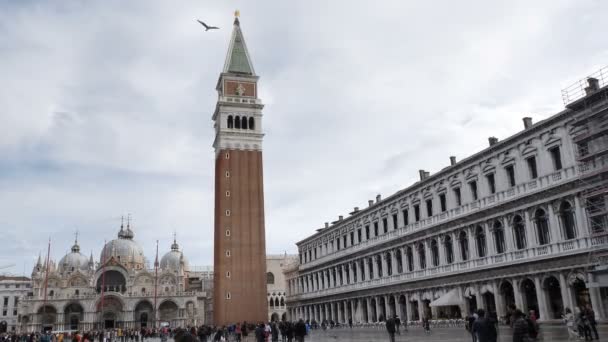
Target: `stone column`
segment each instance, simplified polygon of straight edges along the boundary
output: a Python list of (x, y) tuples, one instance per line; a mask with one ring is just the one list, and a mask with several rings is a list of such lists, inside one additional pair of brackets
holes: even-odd
[(361, 259), (355, 261), (355, 267), (357, 271), (357, 277), (355, 280), (355, 282), (359, 282), (362, 281), (363, 277), (363, 272), (364, 272), (361, 267)]
[(469, 229), (467, 229), (467, 235), (469, 250), (469, 260), (473, 260), (473, 259), (477, 258), (478, 255), (476, 245), (475, 227), (469, 227)]
[(373, 323), (372, 315), (372, 311), (371, 300), (369, 297), (365, 299), (367, 314), (367, 323)]
[(560, 233), (561, 231), (559, 223), (559, 220), (554, 211), (553, 207), (553, 203), (549, 203), (548, 207), (547, 205), (548, 210), (547, 215), (548, 213), (548, 221), (550, 228), (550, 233), (551, 235), (550, 242), (553, 243), (564, 240)]
[(524, 221), (526, 233), (527, 247), (534, 247), (538, 246), (538, 240), (536, 232), (534, 230), (534, 225), (531, 221), (529, 212), (526, 210), (524, 210)]
[(491, 256), (496, 254), (496, 249), (495, 247), (493, 229), (490, 229), (489, 224), (487, 223), (483, 223), (483, 227), (486, 237), (486, 256)]
[(396, 256), (396, 250), (391, 250), (391, 258), (392, 274), (394, 275), (398, 274), (398, 267), (397, 269), (398, 264)]
[(414, 319), (413, 313), (412, 304), (409, 294), (406, 294), (406, 310), (407, 318), (410, 322), (411, 321)]
[(388, 262), (386, 252), (382, 252), (380, 255), (381, 257), (382, 275), (382, 277), (387, 277), (388, 275)]
[(349, 262), (348, 264), (350, 277), (350, 283), (352, 284), (356, 282), (355, 277), (355, 273), (354, 271), (355, 267), (353, 267), (353, 262)]
[(588, 220), (586, 218), (586, 212), (581, 203), (580, 197), (577, 194), (574, 198), (575, 222), (576, 220), (576, 236), (579, 237), (589, 236), (590, 229), (587, 225)]
[(454, 252), (454, 263), (457, 263), (462, 261), (460, 245), (458, 238), (458, 232), (454, 232), (453, 234), (452, 232), (453, 254)]
[(389, 319), (388, 318), (388, 317), (392, 317), (391, 309), (389, 299), (390, 299), (390, 295), (386, 295), (384, 296), (385, 302), (385, 320)]
[(514, 237), (513, 226), (509, 223), (507, 218), (502, 218), (501, 221), (503, 225), (504, 229), (505, 241), (506, 246), (505, 246), (507, 251), (514, 251), (515, 249)]
[(424, 240), (424, 244), (426, 267), (427, 269), (430, 268), (434, 267), (432, 263), (432, 255), (431, 251), (430, 240), (426, 240), (425, 242)]
[(407, 265), (407, 261), (406, 248), (402, 247), (399, 249), (401, 250), (402, 268), (402, 273), (404, 273), (408, 272)]
[(505, 304), (504, 297), (500, 294), (499, 287), (499, 282), (500, 281), (496, 280), (491, 283), (494, 296), (494, 298), (496, 306), (496, 312), (498, 317), (505, 316), (506, 314)]
[(376, 308), (376, 321), (379, 321), (380, 319), (381, 312), (380, 301), (380, 297), (376, 296), (375, 298)]
[(516, 304), (517, 309), (524, 311), (523, 304), (523, 297), (521, 291), (521, 281), (518, 279), (512, 279), (512, 284), (514, 292), (515, 306)]
[(373, 275), (373, 279), (375, 279), (377, 278), (379, 274), (378, 270), (377, 259), (375, 258), (379, 257), (378, 255), (374, 255), (373, 257), (372, 255), (372, 261)]
[(339, 271), (341, 275), (341, 280), (340, 285), (342, 286), (348, 284), (348, 280), (346, 276), (346, 274), (345, 265), (343, 264), (339, 266)]
[(424, 302), (422, 298), (423, 296), (421, 292), (419, 295), (418, 305), (419, 317), (421, 321), (424, 316), (425, 318), (426, 313), (424, 307)]
[(414, 244), (412, 247), (412, 252), (414, 264), (414, 271), (420, 270), (420, 264), (419, 255), (417, 247), (418, 246)]
[(559, 275), (560, 292), (562, 297), (563, 304), (565, 308), (569, 308), (574, 314), (574, 305), (571, 298), (568, 284), (565, 277), (564, 273), (560, 272)]
[(545, 320), (549, 319), (549, 314), (546, 303), (546, 298), (545, 293), (542, 287), (541, 280), (539, 276), (535, 276), (534, 279), (535, 288), (539, 307), (539, 311), (540, 317), (542, 321), (547, 321)]
[(366, 281), (371, 279), (370, 272), (371, 274), (369, 267), (369, 258), (364, 258), (364, 269), (365, 279)]
[[(604, 309), (599, 287), (589, 287), (589, 293), (592, 307), (595, 313), (596, 320), (602, 320), (607, 317)], [(594, 275), (588, 272), (587, 276), (588, 280), (587, 284), (594, 283)]]
[(438, 252), (439, 262), (439, 266), (446, 265), (447, 263), (445, 249), (445, 244), (444, 242), (445, 236), (440, 236), (437, 241), (438, 245)]
[(401, 314), (402, 308), (402, 306), (400, 302), (399, 301), (399, 294), (398, 294), (393, 295), (393, 296), (395, 303), (395, 315), (399, 316), (400, 319), (403, 320), (403, 318)]

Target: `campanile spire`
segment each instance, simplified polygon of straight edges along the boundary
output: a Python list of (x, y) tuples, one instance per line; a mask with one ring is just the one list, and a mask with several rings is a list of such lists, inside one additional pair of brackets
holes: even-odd
[(259, 98), (257, 89), (258, 81), (244, 37), (237, 11), (224, 66), (217, 83), (218, 99), (212, 118), (216, 135), (213, 145), (216, 153), (215, 169), (214, 272), (214, 325), (232, 324), (236, 322), (258, 322), (267, 320), (264, 202), (262, 155), (262, 110), (264, 106)]

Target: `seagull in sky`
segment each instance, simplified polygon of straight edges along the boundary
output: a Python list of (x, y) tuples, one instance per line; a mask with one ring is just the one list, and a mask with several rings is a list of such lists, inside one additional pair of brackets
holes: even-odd
[(200, 20), (197, 19), (198, 22), (205, 27), (205, 31), (207, 31), (215, 29), (219, 29), (219, 27), (213, 26), (209, 26)]

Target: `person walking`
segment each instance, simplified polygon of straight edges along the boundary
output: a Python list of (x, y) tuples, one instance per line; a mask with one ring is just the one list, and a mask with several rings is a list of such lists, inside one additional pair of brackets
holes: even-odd
[(513, 321), (512, 320), (513, 328), (513, 342), (528, 342), (529, 340), (528, 327), (528, 323), (525, 318), (523, 313), (517, 308), (513, 313), (512, 317)]
[(472, 334), (475, 334), (478, 342), (497, 342), (497, 333), (496, 326), (493, 320), (488, 317), (483, 309), (479, 309), (477, 312), (478, 318), (474, 322), (472, 328)]
[(597, 322), (595, 318), (595, 313), (590, 304), (588, 304), (586, 310), (587, 320), (588, 318), (590, 331), (590, 336), (592, 331), (595, 336), (595, 339), (599, 340), (599, 336), (597, 330)]
[(574, 327), (575, 320), (574, 316), (569, 308), (565, 308), (565, 312), (562, 316), (563, 321), (566, 325), (569, 337), (569, 339), (577, 339), (578, 335)]
[(295, 325), (294, 330), (294, 334), (296, 342), (304, 342), (305, 337), (307, 333), (307, 328), (303, 320), (301, 318)]
[(400, 334), (400, 328), (401, 322), (399, 317), (395, 315), (395, 320), (396, 332), (399, 336)]
[(391, 317), (386, 322), (386, 327), (389, 337), (389, 341), (391, 342), (395, 342), (395, 334), (396, 330), (395, 325), (395, 319)]
[(583, 338), (586, 340), (592, 340), (591, 333), (590, 324), (587, 315), (587, 313), (584, 307), (579, 308), (581, 309), (577, 308), (577, 314), (576, 321), (578, 328), (579, 334), (579, 338)]

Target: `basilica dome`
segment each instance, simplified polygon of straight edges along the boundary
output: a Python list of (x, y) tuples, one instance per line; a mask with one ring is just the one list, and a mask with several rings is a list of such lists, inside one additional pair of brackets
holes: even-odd
[(121, 228), (118, 234), (118, 238), (107, 242), (101, 253), (100, 260), (103, 262), (113, 257), (119, 262), (127, 267), (143, 268), (145, 261), (145, 259), (142, 247), (140, 246), (133, 240), (134, 234), (129, 225), (128, 224), (126, 230), (121, 224)]
[(88, 258), (84, 255), (80, 253), (80, 248), (76, 240), (71, 249), (71, 252), (65, 255), (60, 261), (58, 266), (60, 272), (73, 272), (77, 270), (86, 271), (89, 269), (89, 262)]
[(164, 270), (178, 271), (180, 270), (180, 266), (183, 262), (184, 269), (183, 267), (184, 272), (188, 270), (188, 263), (183, 253), (179, 250), (179, 246), (174, 238), (174, 241), (171, 247), (171, 250), (162, 257), (160, 263), (160, 268)]

